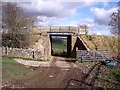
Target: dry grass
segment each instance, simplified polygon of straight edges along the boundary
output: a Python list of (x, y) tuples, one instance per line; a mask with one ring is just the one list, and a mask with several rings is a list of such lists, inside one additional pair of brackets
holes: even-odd
[[(34, 46), (37, 41), (38, 43), (39, 38), (40, 40), (40, 35), (36, 35), (33, 34), (27, 37), (30, 39), (28, 39), (29, 41), (29, 47), (33, 47)], [(28, 48), (27, 46), (26, 48)]]
[(99, 50), (111, 50), (112, 52), (112, 56), (117, 56), (118, 54), (118, 37), (116, 36), (110, 36), (96, 35), (81, 35), (80, 37), (83, 39), (86, 44), (87, 44), (88, 48), (90, 48), (90, 50), (95, 50), (97, 48)]

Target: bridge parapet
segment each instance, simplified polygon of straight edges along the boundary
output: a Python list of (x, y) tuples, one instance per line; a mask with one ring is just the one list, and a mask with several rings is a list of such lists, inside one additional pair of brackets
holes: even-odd
[(42, 26), (40, 27), (34, 27), (33, 31), (35, 31), (37, 33), (43, 33), (47, 32), (45, 33), (50, 32), (71, 32), (77, 34), (87, 34), (88, 32), (88, 27), (86, 26), (75, 27), (71, 26)]

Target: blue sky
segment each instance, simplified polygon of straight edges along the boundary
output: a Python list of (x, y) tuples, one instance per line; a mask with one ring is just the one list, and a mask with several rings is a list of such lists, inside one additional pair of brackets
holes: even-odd
[[(94, 14), (91, 10), (92, 7), (99, 8), (101, 9), (102, 8), (106, 10), (110, 10), (111, 9), (119, 7), (118, 6), (118, 2), (105, 2), (107, 3), (102, 2), (100, 3), (95, 3), (91, 6), (79, 8), (78, 7), (74, 15), (70, 16), (69, 16), (63, 21), (58, 23), (57, 25), (65, 25), (63, 26), (69, 25), (73, 25), (77, 26), (79, 23), (81, 26), (84, 21), (85, 24), (86, 19), (92, 19), (90, 20), (94, 19), (93, 20), (96, 18)], [(110, 30), (110, 28), (106, 28), (106, 30), (104, 27), (108, 27), (108, 25), (106, 25), (103, 27), (101, 25), (101, 29), (99, 28), (97, 28), (97, 29), (93, 27), (89, 28), (89, 34), (95, 33), (98, 34), (107, 35), (111, 35)], [(81, 21), (82, 23), (80, 23)]]
[[(59, 1), (47, 0), (31, 0), (30, 3), (19, 3), (18, 1), (18, 5), (22, 8), (23, 8), (26, 13), (29, 14), (33, 15), (33, 16), (37, 17), (37, 21), (36, 21), (35, 25), (40, 26), (72, 26), (87, 25), (89, 29), (89, 34), (94, 34), (92, 33), (106, 35), (111, 35), (110, 31), (110, 27), (108, 27), (108, 23), (110, 22), (110, 17), (111, 13), (117, 11), (118, 7), (118, 2), (87, 2), (86, 0), (78, 2), (62, 2), (58, 0)], [(91, 0), (87, 0), (89, 1)], [(108, 1), (110, 0), (106, 0)]]

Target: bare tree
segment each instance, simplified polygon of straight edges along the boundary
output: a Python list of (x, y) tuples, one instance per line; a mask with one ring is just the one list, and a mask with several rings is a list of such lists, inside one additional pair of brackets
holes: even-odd
[(120, 26), (119, 18), (120, 20), (119, 13), (119, 9), (117, 12), (113, 12), (110, 16), (111, 18), (111, 22), (110, 20), (109, 25), (111, 28), (111, 33), (115, 35), (117, 35), (119, 32), (119, 24)]
[(32, 17), (25, 14), (23, 10), (19, 7), (18, 7), (16, 3), (7, 3), (3, 8), (3, 22), (5, 22), (6, 26), (8, 29), (8, 33), (17, 33), (21, 34), (22, 32), (22, 34), (29, 30), (31, 30), (32, 25), (33, 27), (34, 18), (32, 18)]
[(35, 19), (31, 16), (29, 16), (26, 14), (24, 12), (17, 4), (18, 3), (6, 3), (3, 7), (3, 17), (2, 19), (6, 26), (5, 26), (8, 30), (7, 35), (4, 35), (3, 33), (3, 45), (6, 45), (4, 46), (9, 45), (11, 47), (26, 47), (24, 46), (29, 45), (29, 41), (28, 43), (30, 34), (29, 32), (32, 30), (33, 23)]

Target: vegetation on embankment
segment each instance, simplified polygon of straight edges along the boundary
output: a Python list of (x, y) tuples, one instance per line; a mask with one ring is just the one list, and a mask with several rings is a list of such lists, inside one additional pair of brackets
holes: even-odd
[(90, 50), (96, 50), (97, 47), (97, 50), (108, 50), (112, 51), (112, 55), (114, 56), (118, 56), (118, 37), (116, 36), (111, 36), (97, 35), (80, 35), (80, 36), (83, 40), (87, 46)]
[(32, 34), (16, 34), (16, 36), (12, 36), (11, 34), (2, 34), (2, 46), (6, 47), (6, 46), (14, 48), (28, 48), (34, 46), (37, 41), (38, 43), (39, 38), (40, 40), (40, 35), (35, 35), (31, 33)]

